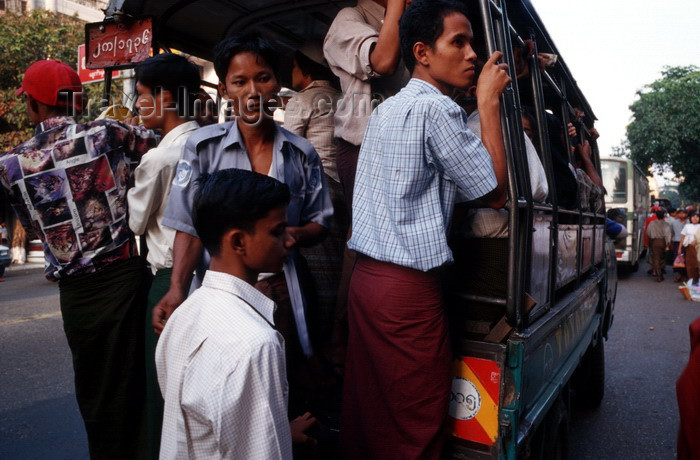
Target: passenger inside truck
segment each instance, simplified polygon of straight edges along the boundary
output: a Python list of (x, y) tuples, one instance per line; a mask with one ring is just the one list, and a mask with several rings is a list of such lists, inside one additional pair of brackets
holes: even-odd
[[(484, 295), (506, 297), (506, 285), (504, 281), (507, 277), (508, 229), (508, 209), (495, 209), (480, 207), (471, 207), (455, 212), (460, 217), (454, 224), (453, 248), (455, 256), (455, 265), (451, 270), (460, 280), (461, 288)], [(545, 202), (549, 192), (549, 188), (544, 168), (531, 139), (523, 132), (530, 186), (533, 200), (537, 202)], [(481, 138), (480, 118), (476, 105), (476, 85), (466, 89), (465, 97), (458, 98), (458, 102), (465, 110), (468, 116), (467, 123), (468, 128)], [(480, 68), (477, 64), (474, 80), (477, 80)]]
[[(550, 76), (555, 74), (556, 55), (536, 51), (536, 36), (522, 40), (513, 35), (513, 60), (516, 77), (515, 84), (521, 105), (520, 120), (524, 136), (513, 151), (514, 164), (526, 173), (530, 189), (528, 198), (521, 182), (517, 188), (521, 205), (516, 217), (525, 228), (531, 226), (533, 233), (529, 256), (532, 273), (524, 293), (532, 303), (543, 309), (578, 283), (576, 279), (602, 260), (604, 210), (602, 184), (597, 170), (593, 124), (591, 115), (572, 106), (577, 102), (564, 99), (557, 82)], [(514, 267), (510, 264), (512, 247), (508, 237), (511, 224), (510, 208), (496, 210), (486, 209), (477, 203), (463, 203), (457, 208), (451, 243), (456, 264), (449, 268), (449, 294), (453, 326), (468, 337), (481, 338), (487, 336), (504, 316), (508, 299), (508, 280)], [(478, 113), (474, 113), (473, 90), (457, 100), (469, 114), (469, 127), (478, 135)], [(549, 262), (550, 229), (553, 224), (558, 226), (555, 265)], [(523, 201), (531, 201), (534, 207), (543, 209), (533, 211), (531, 224), (522, 209)], [(518, 169), (510, 169), (509, 174), (520, 174)], [(552, 283), (556, 287), (549, 293)]]

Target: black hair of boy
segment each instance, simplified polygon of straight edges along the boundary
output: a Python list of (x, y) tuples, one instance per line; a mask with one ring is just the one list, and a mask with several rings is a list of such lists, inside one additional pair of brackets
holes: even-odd
[(275, 75), (278, 76), (279, 72), (280, 59), (278, 51), (260, 34), (256, 32), (246, 32), (233, 35), (223, 40), (216, 45), (214, 49), (214, 69), (220, 81), (225, 81), (231, 59), (238, 54), (245, 52), (249, 52), (258, 57), (263, 58), (266, 63), (271, 67)]
[(271, 177), (250, 171), (237, 169), (224, 169), (211, 174), (203, 174), (198, 181), (198, 188), (194, 196), (193, 215), (193, 224), (203, 245), (212, 256), (218, 255), (221, 248), (221, 240), (225, 232), (233, 228), (241, 229), (249, 233), (253, 232), (257, 221), (266, 217), (271, 210), (289, 204), (290, 194), (288, 186)]
[(444, 31), (444, 17), (455, 12), (460, 13), (468, 17), (468, 11), (463, 4), (450, 0), (413, 0), (405, 10), (399, 22), (399, 35), (402, 58), (409, 72), (413, 72), (416, 63), (413, 53), (413, 47), (415, 43), (420, 42), (432, 47)]
[(138, 64), (135, 68), (135, 78), (140, 84), (149, 88), (155, 97), (161, 90), (168, 90), (177, 100), (178, 116), (194, 115), (194, 106), (200, 87), (200, 74), (197, 66), (182, 56), (170, 53), (156, 55)]
[(294, 60), (303, 74), (308, 75), (315, 81), (321, 80), (330, 82), (334, 87), (339, 88), (339, 83), (338, 78), (334, 75), (330, 69), (312, 60), (297, 49), (294, 53)]

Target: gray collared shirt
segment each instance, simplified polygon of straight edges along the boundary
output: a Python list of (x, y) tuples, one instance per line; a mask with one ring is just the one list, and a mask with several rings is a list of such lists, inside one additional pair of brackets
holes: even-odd
[(661, 239), (665, 240), (666, 245), (670, 245), (672, 241), (672, 232), (671, 225), (666, 222), (662, 220), (657, 220), (650, 222), (647, 228), (646, 233), (649, 239)]
[[(168, 203), (163, 220), (163, 225), (198, 237), (192, 222), (192, 208), (197, 179), (204, 173), (210, 173), (227, 168), (253, 170), (236, 122), (236, 121), (207, 126), (196, 131), (189, 137), (176, 171)], [(274, 140), (273, 155), (269, 176), (279, 180), (289, 186), (291, 198), (287, 211), (287, 218), (289, 226), (298, 226), (313, 222), (328, 228), (333, 211), (319, 156), (307, 140), (277, 126)], [(295, 267), (294, 251), (284, 264), (284, 270), (302, 347), (308, 355), (311, 351), (304, 316), (305, 304)], [(202, 269), (208, 266), (209, 259), (206, 253), (197, 273), (203, 274)]]

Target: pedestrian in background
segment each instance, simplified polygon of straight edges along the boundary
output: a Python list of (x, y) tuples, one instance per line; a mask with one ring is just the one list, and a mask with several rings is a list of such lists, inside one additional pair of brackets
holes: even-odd
[[(680, 242), (681, 240), (681, 235), (683, 228), (688, 222), (688, 212), (683, 208), (679, 208), (669, 221), (672, 227), (673, 234), (672, 241), (672, 253), (674, 257), (679, 253)], [(676, 282), (684, 281), (687, 279), (685, 267), (674, 267), (673, 270), (676, 274), (674, 280)]]
[(680, 249), (679, 253), (683, 252), (685, 256), (686, 271), (689, 280), (689, 284), (697, 286), (698, 282), (698, 265), (696, 245), (695, 234), (700, 228), (700, 216), (694, 211), (690, 211), (689, 216), (690, 222), (685, 225), (681, 233)]
[(351, 208), (357, 162), (361, 143), (372, 111), (376, 104), (399, 91), (410, 80), (410, 74), (402, 64), (399, 43), (399, 20), (405, 8), (406, 0), (359, 0), (355, 6), (342, 9), (335, 17), (324, 40), (323, 52), (331, 69), (339, 78), (344, 97), (339, 103), (335, 116), (335, 136), (337, 144), (337, 169), (348, 207)]
[(700, 316), (690, 326), (690, 357), (687, 365), (676, 383), (676, 392), (680, 419), (677, 446), (677, 460), (700, 460), (700, 421)]
[(660, 210), (655, 213), (657, 218), (648, 225), (646, 232), (649, 242), (649, 246), (651, 254), (652, 275), (656, 276), (656, 281), (660, 282), (664, 280), (665, 266), (665, 252), (670, 249), (672, 240), (672, 232), (671, 225), (664, 220), (665, 211)]

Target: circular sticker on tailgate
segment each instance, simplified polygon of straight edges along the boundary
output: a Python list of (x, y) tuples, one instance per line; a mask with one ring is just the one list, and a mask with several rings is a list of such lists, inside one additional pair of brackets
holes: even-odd
[(481, 404), (481, 396), (476, 386), (469, 380), (459, 377), (454, 377), (452, 384), (449, 409), (449, 415), (455, 419), (460, 420), (468, 420), (473, 418), (479, 411)]

